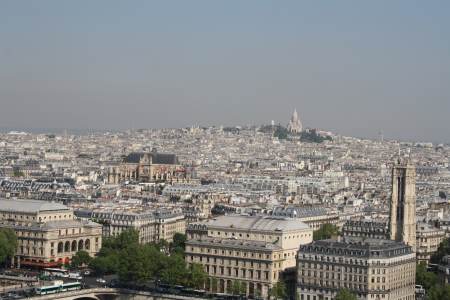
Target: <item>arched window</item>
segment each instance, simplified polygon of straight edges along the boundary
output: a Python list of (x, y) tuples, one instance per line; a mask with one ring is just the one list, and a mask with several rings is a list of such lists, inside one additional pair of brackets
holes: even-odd
[(59, 242), (58, 245), (58, 253), (62, 253), (63, 251), (64, 246), (62, 242)]
[(85, 244), (85, 249), (88, 250), (90, 249), (90, 240), (88, 239), (86, 239)]
[(75, 240), (73, 241), (72, 242), (71, 251), (74, 252), (78, 251), (77, 250), (77, 241)]
[(70, 242), (68, 241), (65, 242), (64, 250), (65, 252), (69, 252), (70, 250)]
[(78, 251), (83, 250), (84, 246), (84, 244), (83, 240), (79, 240), (78, 245)]

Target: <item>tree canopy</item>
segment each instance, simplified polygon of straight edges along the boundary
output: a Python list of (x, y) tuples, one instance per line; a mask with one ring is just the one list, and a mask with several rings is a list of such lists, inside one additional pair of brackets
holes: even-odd
[(72, 258), (71, 261), (71, 267), (73, 268), (77, 268), (84, 265), (88, 265), (91, 262), (92, 258), (89, 254), (89, 253), (83, 250), (79, 250)]
[(450, 285), (446, 284), (448, 285), (436, 285), (429, 290), (428, 293), (427, 300), (450, 300)]
[(286, 128), (280, 125), (278, 125), (275, 130), (273, 136), (276, 137), (281, 140), (282, 139), (287, 139), (288, 137), (289, 132), (288, 131)]
[(147, 282), (153, 279), (158, 279), (168, 284), (181, 285), (197, 288), (203, 288), (207, 278), (207, 275), (202, 266), (198, 264), (194, 264), (187, 266), (182, 253), (179, 253), (185, 239), (184, 235), (177, 235), (172, 244), (173, 251), (167, 256), (164, 251), (168, 248), (168, 243), (148, 244), (139, 244), (139, 234), (134, 230), (127, 230), (115, 237), (105, 239), (103, 246), (96, 258), (91, 261), (90, 265), (97, 274), (118, 274), (121, 282), (127, 284), (138, 284)]
[(357, 300), (357, 298), (355, 294), (353, 293), (348, 289), (341, 289), (337, 294), (335, 299), (338, 300)]
[(303, 142), (316, 143), (321, 143), (326, 140), (331, 140), (331, 137), (327, 136), (323, 136), (317, 133), (318, 132), (314, 129), (310, 129), (312, 130), (304, 131), (303, 132), (302, 131), (300, 140)]
[(4, 264), (9, 259), (14, 256), (17, 246), (17, 238), (13, 230), (5, 228), (1, 228), (0, 231), (0, 264)]
[(323, 224), (319, 229), (313, 232), (313, 240), (319, 240), (328, 239), (339, 234), (339, 230), (338, 227), (332, 224)]
[(186, 239), (186, 235), (181, 233), (175, 233), (173, 237), (173, 241), (170, 245), (170, 250), (173, 254), (173, 252), (181, 254), (184, 254), (185, 245)]
[(449, 238), (444, 238), (439, 246), (437, 251), (436, 253), (432, 255), (431, 259), (430, 259), (432, 263), (440, 263), (442, 259), (445, 255), (450, 255), (450, 243)]
[(421, 263), (417, 265), (416, 270), (416, 282), (418, 285), (422, 285), (426, 290), (428, 290), (432, 287), (437, 284), (438, 280), (437, 275), (431, 272), (427, 272), (427, 268), (425, 263)]
[(274, 297), (276, 299), (285, 299), (287, 294), (286, 291), (286, 287), (283, 281), (278, 281), (273, 287), (270, 292), (270, 296)]
[(446, 284), (442, 285), (439, 280), (437, 275), (435, 273), (427, 271), (427, 267), (425, 263), (421, 263), (417, 265), (416, 272), (416, 284), (421, 285), (425, 288), (427, 295), (427, 300), (450, 300), (450, 286)]

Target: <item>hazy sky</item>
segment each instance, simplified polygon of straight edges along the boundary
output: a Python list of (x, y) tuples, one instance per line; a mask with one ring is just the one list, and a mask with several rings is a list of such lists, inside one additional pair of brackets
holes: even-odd
[(188, 126), (194, 124), (204, 125), (257, 124), (275, 122), (286, 123), (296, 107), (305, 126), (322, 128), (349, 135), (373, 137), (381, 130), (390, 138), (450, 141), (450, 1), (380, 1), (231, 1), (181, 1), (59, 1), (35, 1), (1, 0), (0, 8), (0, 127), (35, 128), (83, 128), (114, 129)]

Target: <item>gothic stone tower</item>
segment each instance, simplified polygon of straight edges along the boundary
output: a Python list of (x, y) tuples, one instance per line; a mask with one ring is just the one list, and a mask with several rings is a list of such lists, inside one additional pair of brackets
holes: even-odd
[(392, 192), (390, 210), (390, 215), (389, 232), (391, 240), (402, 241), (413, 248), (414, 252), (416, 248), (416, 200), (415, 183), (416, 171), (414, 166), (409, 161), (405, 162), (398, 160), (392, 170)]

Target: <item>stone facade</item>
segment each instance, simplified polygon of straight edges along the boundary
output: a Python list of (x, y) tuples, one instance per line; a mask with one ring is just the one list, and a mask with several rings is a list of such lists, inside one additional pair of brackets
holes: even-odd
[(103, 225), (103, 236), (108, 237), (118, 235), (123, 231), (129, 229), (135, 229), (139, 234), (139, 243), (148, 243), (157, 242), (163, 239), (169, 242), (173, 241), (173, 235), (176, 233), (185, 233), (186, 223), (183, 213), (179, 210), (170, 211), (164, 210), (137, 212), (119, 210), (109, 211), (95, 211), (88, 212), (83, 212), (84, 217), (97, 221)]
[(87, 251), (92, 257), (100, 250), (102, 238), (102, 228), (100, 224), (85, 220), (84, 221), (75, 219), (71, 209), (61, 204), (34, 200), (2, 200), (0, 202), (0, 227), (13, 229), (18, 239), (18, 245), (13, 263), (18, 266), (23, 265), (38, 267), (42, 267), (57, 266), (63, 263), (68, 263), (73, 255), (80, 250)]
[(388, 236), (388, 227), (386, 222), (381, 222), (358, 220), (348, 220), (344, 225), (342, 229), (342, 235), (352, 237), (361, 237), (379, 239), (386, 239)]
[(427, 224), (422, 223), (417, 225), (417, 238), (416, 236), (417, 241), (416, 245), (417, 245), (416, 253), (418, 262), (423, 262), (428, 264), (431, 257), (437, 251), (440, 244), (445, 237), (445, 231), (431, 226)]
[(416, 265), (415, 254), (410, 247), (400, 242), (376, 239), (369, 239), (363, 240), (358, 238), (353, 241), (349, 240), (341, 241), (330, 240), (316, 241), (309, 245), (301, 246), (298, 255), (298, 294), (300, 300), (330, 300), (334, 299), (338, 291), (344, 288), (351, 290), (360, 299), (368, 300), (372, 299), (415, 300), (415, 269)]
[(140, 152), (135, 152), (131, 153), (124, 158), (119, 166), (111, 167), (108, 173), (108, 183), (115, 184), (121, 183), (125, 181), (142, 182), (148, 183), (155, 182), (168, 182), (172, 183), (177, 182), (185, 182), (188, 180), (185, 168), (182, 167), (178, 160), (177, 156), (173, 154), (164, 154), (153, 151), (148, 153)]
[(416, 248), (416, 191), (415, 187), (416, 177), (415, 167), (409, 161), (403, 162), (400, 159), (394, 166), (392, 170), (392, 194), (391, 198), (389, 232), (391, 240), (402, 241), (411, 246), (414, 252)]
[(219, 283), (217, 287), (207, 285), (208, 289), (220, 292), (226, 292), (234, 280), (238, 280), (245, 284), (247, 296), (259, 296), (266, 298), (274, 284), (280, 279), (281, 273), (296, 266), (296, 254), (299, 246), (312, 242), (312, 230), (305, 224), (297, 219), (281, 217), (257, 216), (222, 216), (200, 224), (189, 224), (187, 232), (188, 240), (186, 244), (186, 263), (201, 263), (209, 276)]

